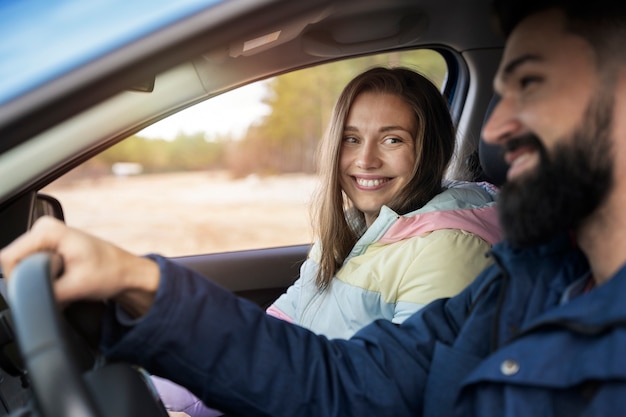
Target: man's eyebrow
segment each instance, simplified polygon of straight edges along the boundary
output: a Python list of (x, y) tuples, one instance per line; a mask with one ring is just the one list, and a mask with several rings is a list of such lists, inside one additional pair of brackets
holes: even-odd
[(519, 67), (524, 64), (528, 62), (534, 62), (543, 60), (539, 55), (529, 53), (512, 60), (503, 68), (501, 78), (505, 80)]

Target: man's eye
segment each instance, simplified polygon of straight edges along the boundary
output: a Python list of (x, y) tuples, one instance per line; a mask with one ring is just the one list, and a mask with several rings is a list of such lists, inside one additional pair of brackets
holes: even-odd
[(524, 90), (531, 86), (532, 84), (537, 83), (541, 81), (541, 78), (537, 76), (525, 76), (520, 78), (519, 83), (521, 89)]

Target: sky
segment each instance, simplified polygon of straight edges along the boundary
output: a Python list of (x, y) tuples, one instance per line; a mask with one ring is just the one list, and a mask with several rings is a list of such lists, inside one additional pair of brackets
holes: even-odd
[(217, 0), (135, 0), (65, 0), (61, 1), (39, 0), (0, 0), (0, 51), (0, 103), (7, 102), (39, 86), (114, 50), (149, 34), (157, 28), (164, 27), (182, 18), (189, 16)]
[(189, 135), (200, 132), (205, 132), (208, 137), (215, 135), (232, 135), (236, 137), (241, 137), (249, 125), (259, 120), (269, 112), (269, 107), (261, 102), (265, 92), (264, 83), (254, 83), (247, 86), (228, 92), (182, 111), (158, 122), (137, 133), (138, 136), (171, 140), (181, 133)]

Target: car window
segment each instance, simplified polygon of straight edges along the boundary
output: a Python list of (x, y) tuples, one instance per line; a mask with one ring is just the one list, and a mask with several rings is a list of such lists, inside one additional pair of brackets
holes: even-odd
[(334, 103), (345, 84), (357, 74), (375, 65), (407, 66), (421, 72), (442, 89), (448, 73), (445, 61), (434, 49), (397, 52), (342, 61), (289, 73), (228, 92), (169, 117), (115, 145), (69, 172), (42, 190), (60, 200), (68, 224), (99, 236), (135, 253), (157, 252), (167, 256), (177, 256), (312, 243), (313, 238), (309, 206), (316, 185), (315, 160), (316, 148), (327, 124)]

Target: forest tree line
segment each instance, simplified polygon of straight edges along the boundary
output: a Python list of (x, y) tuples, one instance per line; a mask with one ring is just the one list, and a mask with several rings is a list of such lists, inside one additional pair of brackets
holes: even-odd
[(144, 172), (157, 172), (189, 170), (229, 170), (235, 178), (251, 174), (268, 175), (293, 172), (314, 173), (317, 146), (327, 126), (334, 103), (347, 82), (359, 73), (372, 66), (407, 66), (425, 75), (440, 87), (446, 75), (446, 65), (441, 55), (434, 51), (422, 50), (371, 56), (328, 64), (275, 77), (265, 84), (267, 89), (263, 102), (271, 109), (268, 114), (248, 128), (243, 137), (213, 136), (200, 132), (190, 135), (181, 133), (173, 140), (155, 139), (132, 136), (93, 158), (88, 164), (103, 169), (121, 161), (141, 164)]

